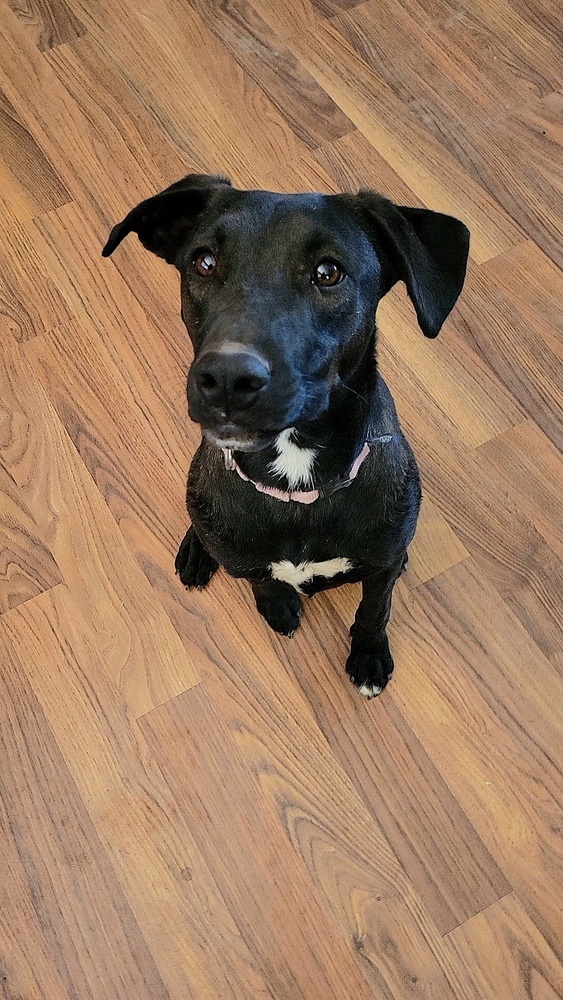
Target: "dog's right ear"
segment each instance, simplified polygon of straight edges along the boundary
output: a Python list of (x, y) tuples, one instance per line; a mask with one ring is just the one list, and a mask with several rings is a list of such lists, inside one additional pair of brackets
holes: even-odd
[(167, 188), (162, 192), (142, 202), (129, 212), (124, 219), (113, 227), (107, 242), (102, 251), (104, 257), (110, 256), (129, 232), (135, 232), (146, 249), (165, 259), (168, 263), (175, 264), (182, 241), (196, 219), (206, 208), (217, 191), (231, 186), (230, 180), (224, 176), (191, 174)]

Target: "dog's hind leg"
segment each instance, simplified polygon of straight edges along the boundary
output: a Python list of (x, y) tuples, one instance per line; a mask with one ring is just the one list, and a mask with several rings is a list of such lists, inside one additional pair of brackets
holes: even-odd
[(219, 564), (208, 553), (203, 546), (193, 527), (190, 526), (179, 548), (175, 561), (175, 569), (182, 583), (188, 588), (194, 588), (201, 589), (206, 586), (217, 569)]
[(386, 570), (373, 573), (363, 580), (363, 596), (350, 632), (352, 638), (351, 649), (346, 665), (346, 670), (354, 684), (365, 697), (371, 698), (379, 694), (386, 685), (393, 671), (394, 666), (386, 632), (391, 610), (392, 593), (395, 582), (406, 566), (406, 552), (395, 565)]
[(262, 615), (273, 630), (289, 637), (293, 635), (299, 625), (302, 609), (302, 604), (299, 594), (290, 584), (282, 581), (269, 579), (262, 581), (251, 581), (258, 611)]

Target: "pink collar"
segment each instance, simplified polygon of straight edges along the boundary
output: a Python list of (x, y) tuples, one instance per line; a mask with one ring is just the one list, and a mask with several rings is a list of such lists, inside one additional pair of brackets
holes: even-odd
[(276, 488), (252, 481), (240, 468), (236, 462), (231, 449), (227, 448), (222, 449), (224, 456), (226, 469), (236, 471), (242, 480), (252, 483), (257, 491), (284, 502), (292, 501), (308, 505), (316, 501), (321, 497), (325, 497), (344, 487), (348, 486), (357, 475), (360, 468), (370, 451), (370, 444), (379, 443), (386, 443), (392, 439), (394, 435), (388, 434), (370, 440), (365, 442), (362, 449), (353, 464), (346, 478), (326, 489), (317, 489), (310, 491), (292, 491), (286, 492)]

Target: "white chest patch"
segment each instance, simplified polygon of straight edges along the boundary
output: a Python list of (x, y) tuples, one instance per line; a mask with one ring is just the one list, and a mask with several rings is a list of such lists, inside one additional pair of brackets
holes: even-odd
[(312, 472), (317, 449), (299, 447), (292, 439), (296, 428), (288, 428), (279, 433), (274, 444), (279, 455), (269, 466), (269, 470), (275, 475), (286, 476), (289, 490), (294, 490), (301, 486), (313, 486)]
[(353, 567), (353, 563), (345, 557), (337, 557), (332, 559), (318, 562), (303, 562), (296, 565), (288, 560), (272, 563), (270, 567), (273, 578), (289, 584), (299, 591), (302, 584), (307, 583), (317, 576), (330, 578), (339, 573), (346, 572)]

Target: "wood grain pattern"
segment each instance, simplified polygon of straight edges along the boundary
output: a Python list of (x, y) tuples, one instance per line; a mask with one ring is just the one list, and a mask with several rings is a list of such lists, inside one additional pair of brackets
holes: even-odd
[(0, 463), (0, 614), (18, 606), (18, 605), (61, 582), (62, 578), (56, 563), (48, 548), (44, 544), (13, 480)]
[[(562, 428), (561, 111), (560, 11), (557, 0), (380, 0), (231, 0), (227, 3), (171, 0), (0, 0), (0, 865), (0, 995), (20, 1000), (224, 1000), (374, 997), (383, 1000), (553, 1000), (561, 994), (561, 672), (563, 664)], [(437, 209), (465, 219), (473, 233), (466, 288), (437, 342), (424, 340), (403, 287), (394, 287), (378, 311), (379, 361), (422, 469), (424, 504), (407, 571), (396, 587), (390, 633), (397, 673), (382, 699), (360, 702), (344, 674), (348, 635), (361, 589), (353, 585), (307, 599), (300, 629), (292, 641), (274, 635), (255, 612), (249, 586), (219, 571), (205, 593), (185, 591), (173, 573), (174, 552), (187, 527), (183, 484), (200, 432), (188, 419), (184, 384), (193, 352), (180, 317), (177, 273), (129, 238), (109, 261), (99, 255), (109, 229), (135, 204), (190, 171), (227, 173), (237, 185), (288, 191), (378, 190), (399, 203)]]
[(486, 191), (468, 175), (453, 155), (443, 148), (381, 79), (377, 77), (332, 24), (327, 23), (291, 39), (292, 49), (307, 67), (310, 72), (344, 110), (357, 127), (424, 203), (432, 202), (436, 209), (463, 217), (472, 232), (472, 255), (478, 263), (490, 259), (521, 240), (522, 232)]
[(6, 428), (2, 443), (2, 458), (23, 493), (26, 502), (80, 608), (91, 625), (104, 656), (105, 669), (116, 687), (123, 692), (132, 715), (139, 715), (197, 682), (197, 672), (127, 548), (117, 526), (49, 402), (20, 355), (15, 350), (4, 354), (1, 373), (2, 405)]
[[(58, 842), (68, 857), (70, 876), (76, 881), (76, 868), (80, 866), (94, 883), (95, 866), (108, 857), (115, 873), (115, 895), (122, 900), (125, 928), (131, 925), (132, 945), (141, 940), (140, 957), (148, 967), (140, 983), (117, 952), (115, 961), (116, 975), (122, 977), (111, 996), (130, 997), (132, 988), (143, 1000), (172, 994), (188, 997), (268, 996), (234, 923), (157, 767), (152, 764), (136, 729), (129, 725), (124, 704), (116, 696), (104, 674), (94, 636), (66, 588), (59, 588), (3, 618), (8, 645), (20, 651), (19, 671), (33, 691), (65, 763), (66, 782), (78, 790), (76, 810), (95, 831), (90, 837), (88, 861), (76, 854), (67, 793), (56, 785), (47, 787), (44, 794), (51, 807)], [(124, 933), (109, 910), (106, 930), (100, 936), (100, 946), (116, 952)], [(88, 966), (88, 988), (83, 995), (103, 997), (109, 987), (99, 982)], [(50, 667), (49, 675), (42, 669), (42, 648), (47, 651)], [(159, 975), (146, 956), (146, 950), (154, 954)], [(97, 964), (105, 971), (106, 961)]]
[[(354, 129), (352, 124), (285, 46), (280, 45), (274, 32), (246, 0), (237, 0), (228, 4), (216, 3), (209, 4), (204, 0), (190, 0), (190, 5), (210, 27), (237, 61), (264, 91), (295, 134), (309, 147), (313, 149)], [(175, 0), (169, 0), (169, 5), (177, 17), (182, 17), (183, 5)]]
[(25, 225), (19, 222), (6, 205), (0, 215), (0, 238), (2, 242), (0, 253), (0, 329), (3, 342), (7, 339), (21, 343), (32, 338), (39, 332), (50, 329), (69, 318), (69, 312), (59, 291), (33, 244)]
[[(473, 972), (476, 996), (494, 996), (502, 1000), (511, 1000), (521, 994), (523, 978), (528, 996), (542, 1000), (556, 1000), (563, 993), (563, 981), (561, 965), (552, 950), (548, 947), (516, 895), (511, 893), (449, 934), (449, 941), (456, 953)], [(484, 953), (492, 957), (485, 973), (479, 958)]]
[(56, 174), (44, 153), (27, 129), (11, 103), (0, 89), (0, 176), (2, 197), (9, 205), (10, 209), (20, 221), (25, 221), (66, 203), (70, 200), (70, 196)]
[(27, 32), (41, 51), (47, 51), (65, 43), (71, 43), (84, 34), (85, 28), (72, 12), (65, 0), (8, 0), (9, 5), (24, 26)]
[(31, 659), (38, 663), (48, 654), (50, 673), (65, 656), (65, 642), (54, 643), (48, 619), (42, 611), (52, 600), (48, 594), (20, 609), (6, 613), (0, 621), (0, 652), (3, 670), (0, 679), (0, 740), (3, 758), (13, 762), (13, 768), (3, 768), (0, 780), (2, 811), (0, 851), (3, 871), (0, 912), (2, 987), (5, 995), (44, 998), (99, 997), (105, 994), (125, 999), (133, 988), (139, 995), (166, 996), (149, 951), (118, 882), (43, 711), (26, 677), (26, 662)]

